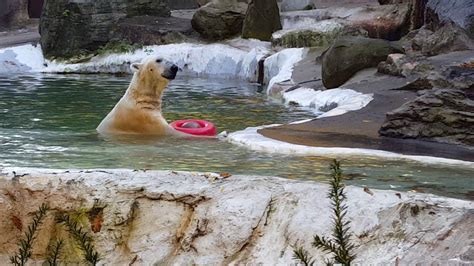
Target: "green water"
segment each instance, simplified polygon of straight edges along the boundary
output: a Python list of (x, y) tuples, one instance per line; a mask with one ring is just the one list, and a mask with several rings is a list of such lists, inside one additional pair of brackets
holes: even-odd
[[(112, 168), (153, 169), (228, 172), (234, 174), (271, 175), (297, 179), (327, 180), (328, 164), (332, 158), (311, 156), (303, 157), (276, 155), (253, 151), (217, 140), (163, 138), (159, 139), (147, 139), (137, 136), (118, 139), (108, 139), (96, 134), (95, 129), (101, 120), (112, 108), (127, 88), (130, 77), (122, 77), (90, 75), (39, 75), (0, 77), (0, 167), (12, 166), (54, 168)], [(233, 131), (264, 124), (282, 123), (310, 118), (312, 114), (294, 107), (290, 109), (266, 97), (258, 86), (237, 81), (182, 78), (172, 82), (164, 97), (164, 114), (168, 121), (189, 118), (205, 119), (214, 122), (220, 131)], [(358, 156), (342, 160), (345, 172), (350, 178), (347, 183), (373, 188), (421, 191), (462, 198), (473, 198), (474, 192), (474, 169), (439, 165), (426, 165), (410, 161), (385, 159)]]

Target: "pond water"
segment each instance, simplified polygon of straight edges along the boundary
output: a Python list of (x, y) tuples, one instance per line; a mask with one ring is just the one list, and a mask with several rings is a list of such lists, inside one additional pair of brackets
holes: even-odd
[[(104, 75), (20, 75), (16, 76), (0, 76), (0, 167), (12, 166), (54, 168), (121, 168), (229, 172), (233, 174), (268, 175), (297, 179), (328, 180), (328, 166), (332, 158), (312, 156), (284, 156), (253, 151), (217, 140), (176, 139), (172, 138), (148, 139), (136, 136), (117, 139), (107, 139), (97, 134), (94, 129), (120, 98), (128, 86), (131, 76), (119, 77)], [(279, 102), (267, 98), (259, 86), (237, 81), (182, 78), (172, 81), (164, 96), (164, 114), (168, 121), (189, 118), (205, 119), (214, 122), (220, 131), (234, 131), (253, 126), (294, 121), (314, 117), (310, 112), (294, 107), (285, 107)], [(414, 190), (461, 198), (474, 198), (474, 169), (459, 166), (429, 165), (403, 160), (392, 160), (363, 156), (342, 159), (344, 171), (348, 178), (347, 183), (374, 188), (404, 190)]]

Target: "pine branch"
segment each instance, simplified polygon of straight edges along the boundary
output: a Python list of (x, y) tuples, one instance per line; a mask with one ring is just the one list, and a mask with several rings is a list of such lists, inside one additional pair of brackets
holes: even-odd
[(33, 243), (36, 238), (36, 233), (39, 227), (42, 223), (49, 209), (48, 205), (43, 203), (35, 213), (33, 219), (32, 223), (28, 226), (24, 239), (21, 239), (18, 245), (19, 249), (18, 253), (10, 257), (10, 262), (15, 265), (19, 265), (24, 266), (26, 263), (32, 255), (32, 247)]
[(330, 253), (334, 253), (338, 250), (336, 245), (330, 240), (327, 239), (323, 237), (318, 237), (320, 236), (316, 235), (313, 240), (312, 245), (317, 248), (321, 249), (326, 252)]
[(56, 219), (57, 223), (62, 223), (66, 225), (68, 231), (73, 237), (76, 241), (81, 249), (84, 253), (85, 262), (86, 261), (95, 266), (100, 260), (100, 255), (95, 249), (92, 243), (92, 239), (89, 235), (88, 232), (84, 231), (82, 226), (78, 225), (77, 221), (73, 221), (68, 214), (57, 215)]
[[(335, 262), (345, 265), (349, 265), (355, 259), (355, 255), (352, 254), (354, 247), (350, 242), (351, 235), (350, 230), (350, 222), (345, 219), (348, 207), (343, 202), (347, 199), (344, 190), (345, 186), (342, 182), (342, 171), (340, 167), (340, 162), (334, 160), (330, 167), (332, 179), (330, 183), (331, 187), (327, 197), (331, 200), (332, 211), (333, 210), (332, 222), (333, 226), (332, 236), (334, 240), (329, 240), (316, 235), (313, 242), (313, 246), (329, 253), (333, 254)], [(326, 262), (326, 264), (330, 264), (330, 262)]]
[(47, 265), (52, 266), (59, 266), (59, 258), (61, 254), (61, 250), (62, 250), (64, 244), (63, 240), (60, 239), (56, 241), (49, 249), (50, 250), (47, 259), (46, 257), (46, 261)]
[(314, 265), (314, 261), (312, 257), (309, 254), (307, 250), (306, 250), (301, 246), (293, 249), (293, 259), (298, 260), (305, 266), (312, 266)]

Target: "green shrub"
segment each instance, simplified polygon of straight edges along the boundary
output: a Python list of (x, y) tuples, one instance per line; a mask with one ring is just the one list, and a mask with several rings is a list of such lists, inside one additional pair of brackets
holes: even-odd
[[(333, 215), (333, 223), (332, 240), (322, 236), (315, 235), (313, 240), (312, 245), (317, 248), (333, 255), (333, 262), (329, 261), (325, 263), (330, 266), (334, 263), (345, 265), (350, 265), (355, 258), (353, 251), (354, 247), (350, 240), (351, 236), (349, 222), (346, 218), (347, 210), (347, 206), (343, 202), (347, 199), (344, 190), (345, 186), (342, 182), (342, 172), (339, 161), (334, 160), (330, 166), (331, 172), (331, 188), (328, 197), (331, 201)], [(303, 247), (295, 247), (293, 257), (305, 265), (314, 265), (314, 260)]]

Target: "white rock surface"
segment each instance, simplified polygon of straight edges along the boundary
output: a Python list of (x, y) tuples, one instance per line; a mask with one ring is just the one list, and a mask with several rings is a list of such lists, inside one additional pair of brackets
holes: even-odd
[[(40, 230), (33, 253), (33, 262), (40, 263), (48, 244), (58, 233), (68, 240), (63, 228), (54, 225), (53, 218), (54, 213), (66, 212), (77, 218), (86, 230), (90, 232), (90, 222), (102, 219), (100, 231), (92, 234), (96, 246), (102, 257), (101, 265), (127, 265), (133, 261), (133, 265), (228, 265), (289, 265), (295, 263), (292, 257), (292, 246), (296, 243), (305, 247), (316, 257), (319, 266), (326, 256), (310, 246), (313, 235), (330, 236), (331, 226), (330, 201), (326, 198), (328, 186), (323, 184), (266, 177), (233, 176), (223, 179), (215, 174), (205, 174), (134, 170), (53, 170), (4, 168), (0, 172), (0, 186), (3, 192), (0, 196), (0, 233), (0, 260), (5, 262), (17, 249), (16, 244), (21, 234), (19, 223), (24, 229), (31, 219), (31, 214), (44, 202), (48, 202), (52, 209)], [(352, 239), (356, 246), (357, 262), (364, 265), (414, 265), (418, 263), (443, 265), (473, 262), (474, 202), (438, 197), (432, 195), (373, 190), (370, 195), (363, 188), (349, 186), (347, 190), (349, 211), (348, 215), (354, 235)], [(70, 263), (81, 261), (79, 250), (71, 252), (67, 246), (65, 252)], [(90, 213), (96, 199), (103, 208), (102, 212)]]

